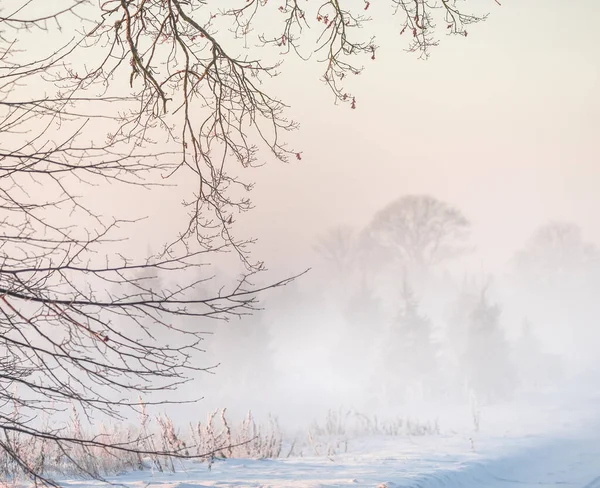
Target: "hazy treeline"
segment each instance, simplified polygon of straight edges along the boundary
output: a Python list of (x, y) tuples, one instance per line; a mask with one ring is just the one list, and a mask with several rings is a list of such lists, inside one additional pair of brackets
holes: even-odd
[(320, 414), (324, 409), (343, 405), (363, 411), (401, 412), (415, 405), (468, 401), (486, 404), (508, 401), (517, 395), (548, 390), (559, 384), (572, 366), (585, 365), (585, 357), (592, 358), (596, 342), (595, 324), (600, 312), (592, 297), (595, 283), (600, 280), (599, 251), (593, 244), (585, 242), (581, 229), (573, 223), (552, 222), (541, 225), (514, 255), (504, 272), (496, 276), (482, 273), (471, 276), (465, 271), (474, 251), (468, 240), (472, 224), (460, 210), (429, 196), (403, 196), (378, 212), (364, 228), (337, 227), (315, 242), (316, 264), (311, 272), (293, 284), (271, 293), (263, 303), (264, 310), (242, 319), (217, 325), (206, 341), (207, 356), (202, 359), (216, 365), (215, 376), (201, 381), (202, 393), (210, 404), (242, 410), (249, 408), (291, 416)]

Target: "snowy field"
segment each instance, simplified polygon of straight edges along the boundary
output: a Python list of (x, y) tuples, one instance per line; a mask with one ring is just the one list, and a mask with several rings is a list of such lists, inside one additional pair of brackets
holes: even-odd
[[(215, 460), (211, 467), (204, 463), (184, 461), (176, 465), (176, 473), (138, 472), (107, 478), (110, 483), (133, 488), (263, 487), (374, 487), (384, 488), (473, 487), (517, 487), (525, 488), (559, 486), (567, 488), (600, 488), (600, 430), (594, 406), (598, 399), (588, 397), (573, 408), (573, 398), (554, 401), (553, 405), (531, 403), (528, 408), (510, 406), (482, 409), (481, 429), (477, 431), (466, 425), (444, 430), (443, 425), (450, 419), (442, 419), (441, 434), (422, 436), (373, 436), (347, 439), (347, 447), (328, 454), (293, 456), (270, 460), (235, 459)], [(61, 485), (71, 488), (89, 488), (99, 486), (100, 482), (79, 480), (62, 480)]]
[[(474, 451), (461, 439), (441, 437), (413, 440), (372, 439), (364, 443), (360, 451), (337, 455), (333, 458), (321, 457), (272, 460), (228, 460), (217, 462), (208, 471), (207, 464), (182, 464), (180, 472), (172, 474), (154, 474), (150, 472), (125, 475), (108, 479), (108, 481), (129, 487), (180, 488), (213, 487), (420, 487), (498, 487), (515, 486), (526, 487), (557, 486), (583, 488), (600, 487), (600, 447), (599, 436), (578, 435), (570, 438), (529, 438), (521, 440), (489, 439)], [(62, 485), (75, 488), (98, 486), (98, 482), (65, 480)]]

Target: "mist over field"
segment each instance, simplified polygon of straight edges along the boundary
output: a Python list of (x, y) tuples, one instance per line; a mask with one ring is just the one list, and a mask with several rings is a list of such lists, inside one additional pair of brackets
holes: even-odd
[(0, 9), (0, 485), (89, 488), (105, 481), (132, 487), (151, 484), (157, 488), (355, 486), (368, 488), (540, 486), (599, 488), (600, 314), (599, 134), (600, 124), (599, 2), (546, 0), (473, 2), (412, 0), (307, 2), (260, 0), (64, 0), (60, 2), (5, 0)]
[[(279, 90), (300, 102), (294, 108), (303, 130), (293, 135), (302, 151), (302, 160), (252, 169), (254, 211), (235, 217), (237, 236), (257, 239), (251, 251), (270, 270), (255, 282), (265, 284), (310, 270), (288, 286), (261, 294), (261, 312), (225, 323), (203, 320), (198, 325), (208, 331), (198, 363), (215, 368), (175, 395), (187, 396), (190, 391), (204, 398), (198, 405), (173, 407), (187, 420), (224, 407), (240, 418), (247, 412), (276, 416), (281, 423), (299, 428), (340, 408), (370, 415), (417, 416), (429, 422), (453, 410), (452, 421), (471, 423), (473, 406), (526, 406), (535, 395), (547, 403), (595, 388), (599, 343), (597, 286), (600, 275), (598, 248), (600, 233), (594, 209), (600, 204), (595, 187), (599, 101), (592, 88), (600, 76), (592, 47), (598, 34), (590, 23), (597, 6), (587, 1), (581, 27), (572, 36), (556, 3), (507, 5), (490, 17), (474, 43), (451, 38), (426, 63), (409, 58), (397, 64), (395, 44), (382, 42), (375, 61), (361, 77), (357, 111), (328, 110), (327, 93), (307, 86), (311, 68), (285, 71)], [(140, 207), (156, 212), (140, 227), (139, 246), (181, 224), (170, 217), (179, 201), (156, 197)], [(211, 257), (217, 277), (236, 277), (235, 257)], [(395, 25), (380, 24), (382, 39), (393, 39)], [(119, 196), (115, 203), (125, 200), (135, 216), (137, 196)]]
[[(600, 275), (597, 250), (576, 223), (549, 221), (532, 230), (532, 234), (497, 273), (472, 271), (476, 251), (470, 239), (472, 226), (465, 215), (456, 207), (428, 195), (405, 195), (380, 210), (365, 227), (335, 226), (314, 240), (310, 271), (285, 287), (265, 293), (262, 309), (251, 316), (207, 326), (206, 354), (198, 358), (203, 364), (219, 366), (198, 378), (197, 385), (205, 399), (187, 413), (224, 407), (241, 418), (248, 409), (259, 415), (274, 414), (283, 425), (303, 426), (335, 409), (385, 417), (408, 416), (430, 421), (443, 417), (448, 421), (471, 422), (472, 408), (512, 407), (517, 411), (532, 401), (562, 402), (564, 394), (593, 387), (597, 379), (598, 305), (593, 293)], [(451, 411), (463, 418), (452, 418)], [(575, 405), (582, 397), (573, 398)]]

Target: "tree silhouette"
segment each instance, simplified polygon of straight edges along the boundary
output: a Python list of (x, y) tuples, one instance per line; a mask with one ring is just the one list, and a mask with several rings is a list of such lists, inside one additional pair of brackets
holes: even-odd
[[(287, 106), (260, 82), (276, 75), (285, 54), (299, 52), (311, 24), (319, 30), (310, 52), (323, 63), (323, 79), (338, 102), (355, 109), (357, 100), (345, 86), (351, 75), (361, 71), (360, 55), (374, 59), (376, 47), (371, 37), (362, 38), (369, 1), (357, 7), (334, 1), (303, 5), (294, 0), (279, 5), (261, 0), (225, 3), (195, 0), (67, 0), (59, 3), (42, 0), (2, 1), (0, 16), (0, 258), (0, 427), (0, 451), (35, 482), (54, 484), (16, 447), (16, 437), (50, 442), (68, 455), (75, 448), (103, 449), (115, 456), (123, 452), (149, 454), (135, 442), (120, 444), (96, 438), (73, 437), (56, 426), (41, 426), (31, 421), (40, 412), (59, 411), (74, 404), (90, 416), (100, 413), (119, 418), (138, 405), (137, 396), (150, 395), (154, 403), (171, 403), (170, 392), (203, 367), (191, 360), (200, 348), (203, 321), (245, 315), (256, 308), (258, 288), (250, 280), (264, 266), (249, 255), (248, 241), (235, 238), (235, 216), (252, 208), (248, 193), (253, 186), (239, 177), (240, 170), (267, 159), (301, 158), (301, 152), (286, 145), (283, 135), (298, 126), (288, 118)], [(144, 256), (123, 244), (137, 229), (122, 207), (117, 216), (105, 211), (114, 195), (146, 190), (166, 192), (170, 188), (182, 202), (181, 215), (171, 215), (173, 222), (183, 222), (178, 231), (157, 239), (155, 256)], [(434, 5), (418, 0), (410, 4), (396, 2), (405, 29), (412, 29), (413, 49), (425, 54), (435, 42), (434, 18), (446, 19), (449, 33), (466, 35), (465, 25), (482, 19), (460, 13), (453, 1)], [(225, 252), (237, 253), (247, 272), (213, 294), (204, 293), (202, 285), (213, 276), (206, 266), (206, 257)], [(144, 272), (161, 275), (161, 288), (148, 285)], [(173, 340), (165, 344), (159, 331), (167, 332)], [(185, 457), (183, 450), (163, 453)]]
[(433, 267), (445, 261), (458, 256), (466, 251), (463, 242), (469, 233), (470, 224), (460, 211), (441, 201), (429, 196), (411, 195), (399, 198), (378, 212), (362, 232), (361, 240), (365, 261), (375, 268), (406, 273), (414, 284), (426, 279)]
[(555, 221), (546, 224), (537, 229), (532, 236), (524, 249), (518, 252), (515, 257), (515, 263), (518, 271), (522, 278), (536, 286), (556, 286), (581, 283), (585, 276), (597, 266), (600, 258), (600, 253), (595, 245), (584, 240), (582, 230), (578, 225), (570, 222), (559, 222)]
[(493, 305), (488, 302), (484, 288), (477, 305), (471, 310), (469, 336), (463, 364), (470, 388), (484, 401), (491, 402), (507, 399), (512, 393), (516, 385), (516, 378), (514, 368), (511, 362), (511, 351), (500, 324), (501, 308), (497, 305)]
[(400, 309), (392, 325), (387, 341), (386, 356), (387, 354), (386, 372), (392, 382), (392, 389), (400, 392), (400, 396), (406, 398), (407, 392), (412, 391), (421, 400), (431, 392), (436, 377), (438, 364), (436, 348), (432, 340), (432, 322), (419, 311), (419, 304), (406, 278), (404, 278), (400, 300)]

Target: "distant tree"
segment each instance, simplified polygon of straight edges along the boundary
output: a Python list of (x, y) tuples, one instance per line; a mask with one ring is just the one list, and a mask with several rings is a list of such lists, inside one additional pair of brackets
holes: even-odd
[(388, 269), (392, 266), (396, 270), (403, 269), (413, 281), (426, 276), (433, 267), (445, 261), (463, 254), (466, 250), (464, 243), (470, 229), (470, 223), (459, 210), (433, 197), (424, 195), (410, 195), (399, 198), (378, 212), (362, 232), (361, 240), (363, 249), (369, 262), (376, 266)]
[(527, 282), (536, 286), (572, 284), (579, 283), (592, 268), (597, 265), (600, 258), (600, 252), (595, 245), (584, 240), (582, 230), (578, 225), (570, 222), (550, 222), (537, 229), (529, 240), (525, 248), (518, 252), (515, 257), (515, 264), (520, 277)]
[[(376, 365), (375, 357), (378, 353), (379, 342), (382, 332), (382, 326), (384, 322), (384, 312), (381, 300), (374, 289), (363, 276), (358, 282), (353, 284), (350, 292), (342, 303), (341, 313), (343, 326), (340, 337), (337, 343), (339, 347), (336, 356), (344, 366), (346, 374), (356, 378), (365, 378), (373, 373)], [(359, 362), (356, 358), (362, 358)]]
[(479, 300), (478, 295), (467, 288), (463, 287), (458, 296), (450, 305), (449, 309), (446, 315), (446, 340), (457, 362), (463, 357), (466, 351), (469, 335), (471, 315)]
[(364, 342), (364, 333), (369, 334), (380, 330), (384, 314), (381, 301), (377, 296), (373, 287), (369, 285), (364, 277), (363, 277), (354, 288), (354, 291), (347, 301), (343, 311), (344, 318), (349, 326), (349, 333), (359, 337), (363, 337), (360, 342)]
[(521, 302), (522, 309), (537, 323), (543, 326), (552, 350), (566, 355), (570, 361), (583, 362), (588, 361), (590, 365), (595, 364), (597, 355), (596, 344), (600, 337), (597, 325), (600, 318), (600, 305), (595, 292), (600, 285), (600, 249), (593, 243), (586, 240), (580, 226), (571, 222), (552, 221), (538, 228), (533, 234), (523, 249), (516, 253), (514, 260), (514, 292), (513, 303)]
[(511, 352), (500, 323), (501, 310), (499, 306), (490, 304), (486, 297), (486, 293), (484, 288), (478, 302), (470, 313), (470, 320), (469, 335), (463, 364), (464, 370), (470, 388), (483, 402), (491, 402), (507, 399), (515, 389), (516, 379), (514, 368), (511, 362)]
[(314, 247), (315, 250), (325, 263), (324, 270), (327, 276), (331, 278), (341, 292), (343, 300), (354, 285), (354, 281), (358, 276), (359, 267), (357, 243), (357, 234), (354, 228), (347, 226), (337, 226), (329, 230), (318, 238), (317, 243)]
[[(219, 378), (221, 398), (230, 403), (226, 406), (239, 405), (240, 399), (245, 398), (250, 402), (269, 397), (268, 390), (272, 382), (273, 374), (273, 357), (271, 344), (272, 340), (270, 328), (263, 311), (258, 311), (251, 315), (243, 317), (239, 320), (231, 321), (219, 325), (216, 329), (209, 350), (219, 364), (215, 371)], [(249, 404), (247, 408), (256, 408), (256, 405)]]
[(342, 273), (351, 268), (354, 261), (356, 250), (356, 234), (355, 229), (349, 226), (337, 226), (330, 229), (319, 238), (314, 248), (320, 256), (333, 266), (338, 272)]
[(432, 322), (419, 311), (419, 304), (407, 280), (404, 278), (400, 300), (400, 309), (392, 324), (387, 337), (386, 358), (386, 375), (391, 383), (391, 389), (405, 399), (411, 395), (421, 399), (431, 391), (438, 370), (437, 349), (432, 340)]
[(517, 369), (521, 388), (525, 391), (534, 391), (552, 384), (556, 382), (561, 376), (560, 362), (558, 357), (543, 352), (539, 338), (535, 334), (532, 323), (526, 318), (522, 323), (521, 333), (514, 346), (514, 363)]
[[(340, 354), (345, 358), (352, 358), (355, 354), (368, 355), (366, 349), (370, 350), (373, 345), (372, 339), (379, 333), (383, 318), (382, 304), (365, 273), (361, 271), (360, 266), (357, 245), (357, 232), (350, 226), (338, 226), (331, 229), (319, 237), (315, 249), (325, 262), (333, 280), (341, 293), (334, 294), (334, 307), (339, 310), (344, 325), (340, 342)], [(323, 287), (323, 293), (328, 292), (331, 286), (329, 281)]]

